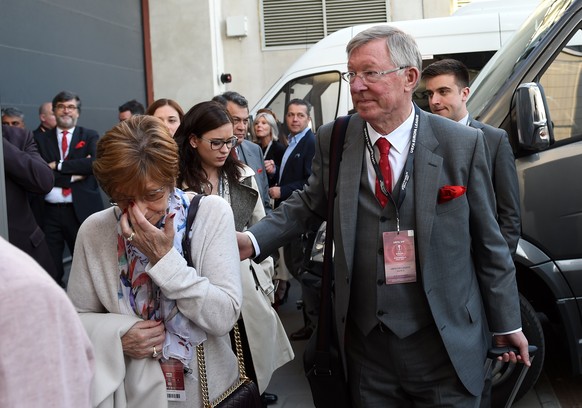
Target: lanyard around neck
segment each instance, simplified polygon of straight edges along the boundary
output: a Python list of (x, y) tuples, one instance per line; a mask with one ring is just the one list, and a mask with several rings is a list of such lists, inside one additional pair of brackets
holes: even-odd
[(274, 140), (271, 140), (265, 149), (264, 154), (263, 152), (263, 156), (265, 159), (272, 145), (273, 141)]
[(399, 232), (400, 228), (399, 221), (399, 210), (405, 198), (407, 185), (412, 173), (413, 169), (414, 153), (416, 144), (416, 140), (419, 126), (419, 109), (417, 105), (414, 105), (415, 113), (414, 120), (411, 132), (411, 142), (409, 151), (404, 170), (404, 175), (398, 198), (398, 203), (396, 203), (392, 195), (386, 188), (386, 183), (379, 168), (378, 161), (376, 160), (372, 144), (369, 135), (366, 122), (363, 131), (364, 131), (365, 141), (376, 176), (379, 182), (381, 191), (390, 201), (394, 206), (396, 211), (397, 231)]

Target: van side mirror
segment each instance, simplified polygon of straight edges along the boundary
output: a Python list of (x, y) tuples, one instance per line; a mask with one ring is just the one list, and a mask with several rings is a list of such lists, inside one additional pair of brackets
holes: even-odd
[(516, 91), (513, 98), (511, 108), (511, 115), (512, 127), (517, 131), (518, 139), (518, 149), (528, 151), (540, 151), (548, 148), (554, 141), (553, 130), (548, 107), (543, 88), (540, 83), (524, 83), (519, 86)]

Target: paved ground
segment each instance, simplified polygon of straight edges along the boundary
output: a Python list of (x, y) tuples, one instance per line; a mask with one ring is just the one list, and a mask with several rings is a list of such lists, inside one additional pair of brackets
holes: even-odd
[[(266, 391), (277, 394), (279, 398), (277, 404), (270, 406), (274, 408), (314, 408), (308, 383), (304, 375), (302, 360), (302, 356), (306, 341), (292, 342), (296, 358), (276, 371)], [(514, 408), (570, 408), (560, 404), (546, 375), (542, 372), (542, 376), (534, 389), (513, 405)], [(292, 281), (288, 302), (279, 308), (279, 314), (288, 334), (293, 332), (302, 327), (303, 321), (301, 311), (297, 310), (295, 303), (299, 295), (299, 287), (296, 281)]]

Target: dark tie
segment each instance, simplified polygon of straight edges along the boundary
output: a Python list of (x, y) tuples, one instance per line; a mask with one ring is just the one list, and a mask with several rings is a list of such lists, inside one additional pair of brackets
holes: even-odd
[[(63, 161), (65, 159), (67, 151), (68, 145), (67, 137), (65, 136), (69, 133), (67, 132), (69, 131), (63, 130), (62, 135), (62, 143), (61, 145)], [(62, 193), (65, 197), (70, 195), (71, 193), (71, 189), (69, 188), (62, 188)]]
[(237, 148), (237, 146), (234, 146), (231, 150), (231, 155), (234, 159), (239, 160)]
[[(389, 161), (389, 157), (390, 143), (386, 139), (381, 137), (375, 142), (378, 148), (380, 153), (379, 167), (385, 184), (386, 190), (391, 193), (392, 189), (392, 177), (390, 165)], [(376, 196), (382, 207), (385, 207), (388, 201), (388, 197), (382, 192), (378, 178), (376, 179), (375, 192)]]

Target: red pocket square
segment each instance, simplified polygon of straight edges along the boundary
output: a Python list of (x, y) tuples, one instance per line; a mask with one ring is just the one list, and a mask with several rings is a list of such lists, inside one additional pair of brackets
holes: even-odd
[(75, 145), (75, 149), (79, 149), (84, 147), (86, 143), (85, 141), (81, 141), (79, 142)]
[(438, 202), (440, 204), (451, 200), (461, 196), (466, 193), (466, 187), (462, 186), (457, 186), (445, 185), (439, 189)]

